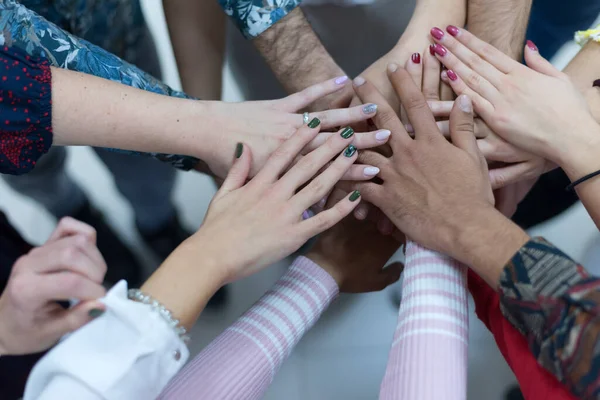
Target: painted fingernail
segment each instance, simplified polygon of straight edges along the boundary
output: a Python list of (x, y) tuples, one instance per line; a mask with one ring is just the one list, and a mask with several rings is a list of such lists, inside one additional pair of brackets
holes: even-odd
[(376, 133), (375, 137), (377, 141), (383, 141), (387, 140), (390, 136), (391, 135), (391, 131), (387, 130), (381, 130)]
[(353, 80), (354, 85), (356, 86), (360, 86), (364, 84), (365, 83), (365, 79), (363, 77), (359, 76)]
[(455, 27), (457, 26), (449, 25), (446, 29), (449, 34), (455, 37), (458, 36), (459, 32), (459, 28)]
[(457, 77), (456, 73), (452, 70), (447, 70), (446, 73), (447, 77), (452, 81), (456, 81), (458, 77)]
[(378, 107), (376, 104), (370, 104), (363, 106), (362, 110), (364, 114), (372, 114), (376, 112)]
[(380, 169), (376, 167), (365, 167), (363, 172), (365, 176), (370, 177), (377, 175), (380, 171)]
[(327, 201), (327, 197), (322, 198), (317, 204), (317, 207), (322, 209), (323, 208), (325, 207)]
[(445, 47), (439, 44), (435, 44), (434, 47), (434, 52), (440, 56), (442, 57), (446, 55), (447, 51)]
[(100, 316), (104, 313), (104, 310), (95, 308), (94, 308), (88, 311), (88, 313), (89, 317), (94, 318), (96, 318)]
[(533, 51), (538, 51), (538, 47), (530, 40), (527, 40), (526, 44), (529, 49)]
[(466, 95), (460, 95), (458, 98), (458, 103), (459, 107), (463, 112), (467, 113), (471, 113), (473, 109), (471, 99)]
[(594, 81), (592, 87), (600, 87), (600, 79), (598, 79)]
[(235, 157), (239, 159), (241, 156), (243, 152), (243, 144), (238, 142), (236, 146)]
[(302, 215), (302, 219), (305, 220), (309, 219), (310, 217), (311, 219), (311, 215), (309, 211), (310, 210), (305, 210)]
[(412, 125), (410, 124), (406, 124), (405, 127), (405, 131), (406, 129), (407, 133), (413, 133), (414, 131), (414, 129)]
[(436, 27), (433, 27), (430, 32), (431, 34), (435, 39), (440, 40), (443, 38), (444, 34), (444, 32), (440, 29)]
[(398, 67), (398, 65), (394, 63), (389, 63), (387, 67), (388, 71), (393, 73), (393, 72), (397, 71)]
[(346, 76), (343, 76), (336, 78), (334, 82), (337, 85), (341, 85), (347, 82), (349, 78)]
[(320, 125), (320, 120), (316, 117), (312, 119), (307, 125), (309, 128), (313, 129)]
[(347, 139), (354, 135), (354, 130), (348, 126), (341, 131), (341, 137), (345, 139)]
[(420, 53), (413, 53), (411, 57), (412, 62), (415, 64), (420, 64), (421, 62), (421, 58)]
[(435, 48), (433, 44), (429, 46), (429, 52), (433, 57), (435, 54)]
[(350, 195), (349, 200), (352, 202), (356, 201), (360, 196), (360, 192), (357, 190), (356, 190)]
[(354, 145), (349, 145), (344, 152), (344, 156), (349, 158), (353, 156), (356, 153), (357, 149)]

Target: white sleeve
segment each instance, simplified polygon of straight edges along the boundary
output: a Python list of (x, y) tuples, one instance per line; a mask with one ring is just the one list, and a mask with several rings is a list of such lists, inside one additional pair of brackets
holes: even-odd
[(125, 281), (121, 281), (110, 290), (102, 300), (107, 306), (106, 313), (66, 337), (36, 364), (27, 382), (24, 400), (49, 400), (71, 398), (80, 400), (95, 399), (153, 399), (157, 397), (169, 381), (187, 361), (189, 352), (186, 346), (173, 329), (161, 316), (148, 305), (132, 301), (127, 298), (127, 285)]

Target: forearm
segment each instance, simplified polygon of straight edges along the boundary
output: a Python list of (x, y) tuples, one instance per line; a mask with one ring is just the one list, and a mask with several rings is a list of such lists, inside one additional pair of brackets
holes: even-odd
[(268, 292), (230, 327), (216, 339), (185, 367), (170, 383), (161, 396), (162, 399), (174, 399), (211, 398), (245, 400), (262, 398), (273, 379), (276, 372), (303, 336), (314, 324), (337, 295), (338, 286), (330, 275), (311, 261), (300, 256), (269, 292)]
[(430, 400), (439, 399), (465, 399), (467, 387), (468, 301), (467, 294), (466, 267), (448, 257), (408, 241), (406, 247), (406, 259), (403, 274), (402, 297), (397, 326), (380, 392), (380, 400), (412, 399)]
[(576, 86), (585, 96), (591, 111), (596, 121), (600, 123), (600, 88), (592, 86), (594, 81), (600, 78), (600, 74), (597, 67), (600, 63), (600, 43), (593, 41), (589, 41), (572, 60), (563, 71), (569, 76), (571, 80)]
[[(54, 135), (54, 145), (83, 145), (113, 148), (152, 153), (156, 152), (184, 154), (201, 158), (210, 154), (211, 142), (210, 128), (204, 124), (210, 119), (204, 102), (158, 95), (89, 75), (52, 67), (52, 123)], [(85, 121), (86, 129), (81, 130), (81, 124)]]
[(532, 351), (539, 363), (568, 387), (571, 392), (582, 398), (596, 398), (600, 393), (600, 386), (597, 366), (600, 362), (600, 352), (597, 348), (596, 344), (600, 338), (600, 306), (597, 295), (600, 291), (600, 280), (589, 275), (587, 271), (551, 244), (540, 238), (529, 241), (515, 255), (503, 271), (499, 288), (502, 311), (509, 321), (527, 337)]
[(517, 60), (522, 59), (523, 45), (531, 8), (532, 0), (509, 0), (503, 1), (481, 0), (468, 0), (468, 9), (467, 22), (469, 30), (481, 39), (491, 44)]
[(190, 95), (207, 100), (217, 100), (221, 98), (223, 60), (225, 47), (225, 16), (215, 0), (163, 0), (163, 5), (172, 44), (184, 92)]
[(300, 8), (296, 7), (293, 11), (259, 36), (253, 39), (254, 44), (287, 92), (291, 93), (299, 91), (313, 84), (345, 74), (325, 48), (307, 20)]

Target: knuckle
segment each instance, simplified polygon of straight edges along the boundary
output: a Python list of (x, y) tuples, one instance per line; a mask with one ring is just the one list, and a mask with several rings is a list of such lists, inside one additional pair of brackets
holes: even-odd
[(480, 87), (482, 82), (481, 77), (477, 74), (472, 72), (468, 74), (467, 75), (465, 81), (469, 87)]
[(308, 187), (309, 191), (315, 193), (322, 193), (326, 188), (322, 177), (318, 177), (311, 182)]
[(419, 92), (419, 94), (414, 93), (409, 95), (404, 98), (402, 103), (407, 111), (411, 110), (414, 111), (420, 111), (424, 109), (429, 110), (429, 107), (423, 96)]
[(389, 125), (391, 123), (398, 119), (397, 115), (393, 110), (386, 107), (386, 108), (378, 112), (376, 118), (379, 123), (378, 125), (381, 129), (382, 128)]
[(26, 274), (20, 274), (12, 277), (10, 283), (7, 288), (7, 293), (10, 298), (18, 300), (22, 300), (26, 301), (33, 298), (34, 290), (30, 280)]
[(83, 278), (73, 273), (63, 273), (58, 282), (59, 285), (62, 290), (68, 293), (72, 293), (82, 286), (83, 282)]
[(472, 120), (462, 120), (457, 122), (456, 121), (455, 129), (459, 132), (464, 132), (473, 133), (474, 131), (474, 124)]
[(494, 58), (496, 51), (495, 53), (495, 48), (491, 45), (487, 43), (484, 43), (481, 47), (479, 51), (483, 59), (488, 60), (490, 60)]

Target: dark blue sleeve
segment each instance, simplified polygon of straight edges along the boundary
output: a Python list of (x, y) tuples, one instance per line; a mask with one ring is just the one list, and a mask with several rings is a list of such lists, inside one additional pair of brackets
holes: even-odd
[(38, 159), (49, 150), (52, 143), (52, 115), (51, 70), (47, 60), (30, 56), (18, 48), (3, 47), (0, 53), (0, 172), (15, 175), (23, 174), (33, 169)]

